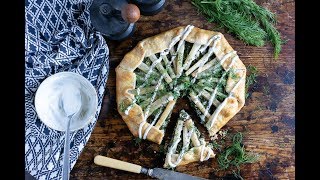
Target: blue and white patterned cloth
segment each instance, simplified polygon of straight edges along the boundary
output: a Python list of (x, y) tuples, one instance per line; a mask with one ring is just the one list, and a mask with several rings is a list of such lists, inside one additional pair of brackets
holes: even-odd
[(60, 132), (49, 128), (40, 121), (35, 110), (34, 103), (35, 93), (41, 82), (48, 77), (58, 72), (65, 71), (75, 72), (82, 75), (90, 81), (96, 89), (98, 96), (98, 109), (95, 115), (95, 120), (86, 127), (71, 134), (70, 160), (71, 168), (75, 165), (76, 161), (88, 140), (96, 122), (100, 111), (109, 70), (109, 51), (106, 43), (102, 36), (99, 32), (95, 32), (91, 26), (89, 15), (89, 10), (92, 0), (27, 0), (25, 3), (25, 170), (37, 179), (61, 179), (63, 158), (64, 132)]

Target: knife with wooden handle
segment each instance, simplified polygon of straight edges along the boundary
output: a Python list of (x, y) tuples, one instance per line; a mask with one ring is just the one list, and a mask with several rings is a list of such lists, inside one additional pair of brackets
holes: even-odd
[(103, 156), (99, 155), (96, 155), (94, 159), (94, 163), (98, 165), (116, 169), (135, 173), (140, 173), (148, 175), (148, 176), (162, 180), (176, 179), (179, 180), (204, 180), (204, 178), (197, 177), (186, 174), (173, 171), (160, 168), (156, 168), (150, 169), (142, 167), (142, 166), (126, 162)]

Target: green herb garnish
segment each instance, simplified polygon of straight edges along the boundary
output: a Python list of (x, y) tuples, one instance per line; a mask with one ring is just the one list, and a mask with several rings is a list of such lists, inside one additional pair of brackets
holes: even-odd
[(233, 172), (236, 177), (240, 177), (242, 179), (240, 175), (240, 165), (248, 163), (253, 163), (257, 161), (259, 157), (257, 154), (250, 153), (246, 151), (243, 144), (242, 143), (243, 138), (241, 132), (237, 132), (233, 137), (233, 140), (232, 145), (226, 148), (226, 150), (220, 153), (217, 158), (220, 170), (225, 170), (229, 168), (236, 167), (237, 171), (232, 170), (234, 171)]
[(235, 80), (239, 79), (239, 77), (236, 73), (235, 69), (233, 68), (232, 67), (229, 71), (229, 77), (231, 77), (231, 79)]
[(208, 146), (212, 147), (214, 151), (215, 150), (216, 150), (220, 152), (222, 147), (222, 145), (217, 143), (216, 141), (212, 141), (211, 143), (208, 143)]
[(164, 145), (162, 144), (160, 145), (159, 146), (159, 153), (161, 154), (165, 154), (166, 153), (166, 149)]
[(263, 86), (263, 93), (268, 96), (270, 95), (270, 87), (268, 86)]
[(121, 101), (119, 105), (119, 108), (121, 112), (124, 112), (128, 106), (126, 105), (124, 101)]
[(247, 72), (248, 71), (246, 80), (245, 89), (246, 94), (245, 96), (246, 100), (249, 96), (248, 90), (250, 86), (256, 83), (257, 82), (256, 79), (258, 75), (257, 76), (258, 71), (257, 68), (251, 65), (250, 64), (247, 68)]
[(192, 0), (192, 3), (198, 10), (200, 12), (206, 16), (209, 22), (214, 22), (219, 23), (219, 25), (226, 28), (230, 32), (236, 34), (238, 38), (242, 40), (246, 43), (251, 45), (260, 46), (264, 46), (265, 40), (269, 40), (274, 46), (274, 55), (276, 59), (281, 51), (281, 45), (283, 42), (279, 33), (274, 26), (276, 22), (276, 19), (274, 14), (268, 10), (258, 5), (252, 0), (209, 0), (205, 1), (201, 0)]
[(133, 141), (134, 141), (134, 145), (137, 146), (139, 146), (142, 140), (141, 138), (137, 137), (135, 137)]

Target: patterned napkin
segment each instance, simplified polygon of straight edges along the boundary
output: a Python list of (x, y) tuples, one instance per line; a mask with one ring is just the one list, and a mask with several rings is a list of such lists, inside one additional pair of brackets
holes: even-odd
[(109, 70), (109, 51), (105, 41), (99, 32), (95, 32), (91, 26), (89, 15), (89, 10), (92, 0), (27, 0), (25, 3), (25, 170), (37, 179), (61, 179), (62, 172), (64, 137), (64, 132), (60, 132), (49, 128), (40, 121), (35, 110), (34, 103), (35, 93), (41, 82), (49, 76), (62, 71), (68, 71), (75, 72), (82, 75), (90, 81), (96, 89), (98, 96), (98, 109), (95, 115), (94, 121), (84, 128), (71, 134), (70, 160), (71, 168), (75, 165), (76, 161), (88, 140), (96, 122), (100, 111)]

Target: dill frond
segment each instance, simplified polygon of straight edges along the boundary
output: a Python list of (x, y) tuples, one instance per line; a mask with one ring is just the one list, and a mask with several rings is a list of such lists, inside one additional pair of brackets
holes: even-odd
[(264, 26), (266, 31), (268, 35), (268, 37), (270, 41), (274, 46), (274, 54), (275, 58), (278, 58), (279, 55), (281, 50), (281, 45), (283, 42), (281, 38), (280, 34), (272, 24), (264, 19), (262, 19), (261, 22), (263, 26)]
[(249, 92), (248, 94), (249, 87), (256, 83), (257, 81), (256, 79), (258, 75), (258, 71), (256, 67), (251, 65), (250, 64), (247, 68), (248, 72), (246, 80), (245, 89), (246, 94), (245, 96), (246, 100), (249, 96)]
[(233, 2), (239, 10), (239, 11), (244, 12), (248, 15), (250, 15), (254, 16), (257, 21), (259, 21), (266, 32), (268, 36), (268, 40), (274, 45), (274, 54), (275, 58), (278, 58), (278, 56), (281, 50), (281, 46), (282, 42), (280, 34), (273, 25), (277, 22), (276, 21), (275, 14), (264, 8), (257, 5), (254, 1), (250, 0), (234, 0), (230, 1)]
[(121, 112), (124, 112), (126, 110), (127, 106), (124, 101), (121, 101), (119, 105), (119, 108)]
[(237, 132), (233, 137), (233, 140), (232, 145), (226, 148), (226, 150), (219, 154), (217, 158), (220, 170), (224, 170), (232, 167), (236, 167), (238, 171), (233, 171), (233, 172), (237, 177), (241, 177), (240, 174), (240, 165), (248, 163), (253, 163), (257, 161), (259, 157), (257, 154), (253, 154), (246, 151), (242, 143), (243, 137), (241, 132)]
[(133, 140), (135, 146), (140, 146), (140, 144), (142, 140), (143, 139), (138, 138), (140, 137), (135, 137)]
[(216, 22), (226, 27), (229, 32), (234, 34), (238, 36), (238, 38), (242, 40), (246, 43), (250, 45), (260, 46), (264, 46), (265, 42), (267, 35), (265, 31), (259, 27), (259, 23), (255, 22), (251, 18), (240, 13), (236, 10), (229, 6), (227, 1), (220, 0), (212, 1), (192, 0), (192, 4), (196, 6), (201, 13), (205, 14), (209, 22)]
[(264, 46), (266, 40), (270, 41), (274, 46), (274, 55), (276, 59), (281, 51), (281, 46), (282, 42), (280, 34), (274, 26), (276, 19), (274, 14), (265, 8), (258, 5), (252, 0), (209, 0), (205, 1), (201, 0), (192, 0), (192, 4), (198, 9), (198, 11), (205, 15), (209, 22), (217, 22), (220, 26), (225, 27), (227, 31), (232, 33), (236, 35), (239, 39), (243, 40), (247, 44), (257, 46)]

